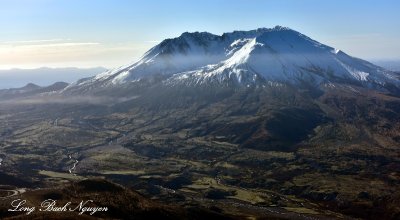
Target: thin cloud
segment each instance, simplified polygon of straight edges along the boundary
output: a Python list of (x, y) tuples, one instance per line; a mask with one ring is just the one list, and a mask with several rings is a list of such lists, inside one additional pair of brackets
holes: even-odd
[(35, 44), (22, 46), (25, 47), (58, 47), (68, 47), (79, 46), (96, 45), (100, 45), (100, 43), (96, 42), (72, 42), (68, 43), (62, 43), (44, 44)]
[(143, 53), (147, 51), (152, 44), (140, 43), (122, 42), (114, 43), (100, 42), (93, 40), (82, 40), (60, 41), (62, 39), (41, 39), (39, 42), (29, 41), (31, 43), (7, 44), (0, 43), (0, 59), (1, 61), (0, 68), (4, 69), (15, 68), (28, 68), (44, 66), (57, 67), (71, 66), (84, 67), (100, 66), (113, 67), (117, 67), (133, 61), (139, 58)]
[(159, 43), (162, 41), (160, 40), (148, 40), (150, 41), (145, 41), (145, 43)]
[(56, 42), (69, 41), (72, 39), (43, 39), (41, 40), (24, 40), (16, 41), (12, 41), (0, 42), (3, 44), (35, 44), (39, 43)]
[(123, 97), (117, 98), (113, 97), (101, 96), (79, 96), (67, 97), (49, 93), (48, 96), (41, 96), (43, 97), (38, 96), (28, 97), (20, 99), (4, 100), (0, 100), (0, 104), (5, 105), (20, 105), (43, 104), (86, 104), (103, 105), (110, 106), (117, 103), (121, 103), (133, 100), (138, 98), (140, 96)]
[(66, 47), (83, 46), (94, 45), (98, 45), (101, 43), (95, 42), (71, 42), (71, 39), (43, 39), (41, 40), (31, 40), (11, 41), (1, 42), (0, 44), (4, 46), (20, 48), (38, 48), (57, 47)]

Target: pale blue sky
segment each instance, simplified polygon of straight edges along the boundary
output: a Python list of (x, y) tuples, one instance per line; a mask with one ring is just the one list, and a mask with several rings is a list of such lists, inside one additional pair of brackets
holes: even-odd
[(204, 0), (200, 1), (180, 0), (163, 1), (159, 0), (136, 1), (132, 0), (0, 0), (0, 69), (16, 67), (20, 68), (71, 66), (84, 67), (97, 66), (114, 67), (137, 60), (141, 54), (161, 40), (167, 38), (175, 37), (186, 31), (206, 31), (217, 34), (237, 30), (248, 30), (261, 27), (286, 26), (301, 32), (309, 37), (358, 57), (369, 60), (384, 59), (400, 59), (400, 1), (392, 0), (326, 0)]

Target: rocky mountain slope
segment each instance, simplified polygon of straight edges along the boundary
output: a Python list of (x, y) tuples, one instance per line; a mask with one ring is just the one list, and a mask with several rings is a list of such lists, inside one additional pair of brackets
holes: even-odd
[(157, 76), (162, 77), (165, 85), (187, 85), (191, 86), (215, 84), (223, 85), (232, 84), (244, 86), (263, 85), (274, 83), (283, 83), (298, 86), (315, 86), (328, 85), (332, 83), (340, 83), (357, 85), (389, 92), (398, 92), (400, 84), (399, 74), (389, 71), (363, 60), (350, 56), (339, 50), (320, 43), (300, 33), (288, 28), (278, 26), (270, 29), (264, 28), (248, 31), (236, 31), (218, 36), (206, 32), (184, 33), (179, 37), (165, 40), (148, 51), (139, 61), (113, 70), (107, 71), (89, 79), (79, 81), (69, 86), (64, 92), (73, 91), (88, 92), (106, 88), (116, 87), (125, 84), (151, 78)]
[(34, 84), (33, 83), (29, 83), (23, 87), (19, 88), (6, 89), (0, 90), (0, 100), (7, 100), (26, 97), (30, 97), (38, 95), (49, 95), (60, 92), (68, 86), (68, 83), (62, 82), (57, 82), (51, 85), (42, 87)]

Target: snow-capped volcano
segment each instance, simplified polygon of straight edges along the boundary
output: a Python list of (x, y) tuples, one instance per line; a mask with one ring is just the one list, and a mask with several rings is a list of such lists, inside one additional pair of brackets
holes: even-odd
[(138, 61), (132, 64), (102, 73), (92, 78), (80, 81), (70, 86), (66, 90), (78, 87), (89, 89), (99, 84), (103, 87), (114, 86), (127, 83), (156, 75), (162, 75), (168, 78), (163, 83), (170, 85), (180, 84), (195, 85), (210, 83), (220, 83), (233, 82), (246, 85), (270, 81), (275, 82), (295, 84), (307, 82), (316, 85), (339, 82), (344, 83), (355, 83), (366, 86), (381, 87), (388, 85), (399, 87), (400, 83), (398, 74), (391, 72), (367, 62), (350, 56), (341, 51), (322, 44), (300, 33), (285, 27), (277, 26), (271, 29), (265, 28), (248, 31), (236, 31), (219, 36), (205, 32), (185, 33), (176, 38), (165, 40), (151, 49)]

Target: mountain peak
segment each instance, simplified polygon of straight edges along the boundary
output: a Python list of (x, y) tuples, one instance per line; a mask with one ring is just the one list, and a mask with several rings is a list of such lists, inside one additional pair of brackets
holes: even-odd
[(27, 84), (23, 87), (20, 89), (37, 89), (41, 87), (33, 83), (29, 83)]
[(271, 29), (277, 31), (291, 30), (293, 30), (288, 27), (280, 26), (281, 25), (277, 25), (273, 28)]
[(207, 38), (212, 37), (216, 37), (217, 35), (212, 34), (208, 32), (201, 32), (195, 31), (197, 32), (185, 32), (180, 35), (180, 37), (202, 37)]
[(206, 32), (184, 32), (178, 37), (165, 40), (151, 49), (138, 61), (132, 64), (100, 74), (95, 77), (68, 87), (85, 86), (92, 88), (97, 84), (103, 86), (115, 86), (162, 74), (167, 84), (192, 84), (236, 82), (240, 84), (257, 84), (261, 82), (270, 81), (281, 83), (288, 83), (294, 85), (306, 83), (316, 86), (335, 82), (356, 84), (376, 88), (380, 88), (390, 85), (400, 86), (398, 74), (391, 72), (367, 62), (350, 56), (341, 51), (320, 43), (288, 27), (276, 26), (272, 28), (260, 28), (248, 31), (237, 31), (216, 35)]

